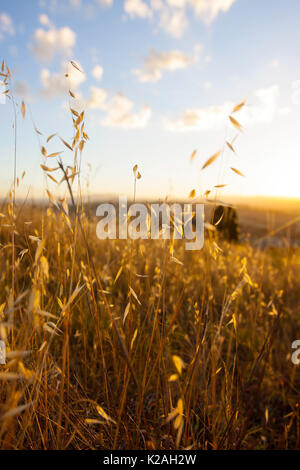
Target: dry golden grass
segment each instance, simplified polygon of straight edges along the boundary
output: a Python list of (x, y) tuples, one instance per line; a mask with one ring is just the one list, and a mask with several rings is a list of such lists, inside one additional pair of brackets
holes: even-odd
[[(184, 242), (174, 241), (175, 260), (170, 254), (170, 241), (100, 241), (96, 238), (95, 219), (86, 216), (80, 198), (74, 199), (72, 185), (78, 176), (82, 151), (87, 138), (83, 126), (84, 116), (73, 110), (74, 142), (61, 141), (74, 153), (74, 166), (67, 169), (59, 159), (55, 175), (61, 173), (68, 190), (71, 212), (65, 200), (58, 203), (49, 192), (49, 205), (33, 207), (16, 203), (17, 175), (9, 199), (2, 203), (0, 223), (0, 334), (7, 346), (8, 362), (0, 368), (0, 448), (5, 449), (290, 449), (300, 448), (300, 434), (298, 400), (300, 383), (298, 368), (291, 363), (291, 344), (299, 327), (300, 252), (297, 248), (256, 248), (250, 243), (232, 244), (215, 239), (210, 233), (201, 252), (184, 251)], [(46, 142), (41, 147), (44, 167), (50, 168)], [(22, 105), (23, 118), (27, 108)]]

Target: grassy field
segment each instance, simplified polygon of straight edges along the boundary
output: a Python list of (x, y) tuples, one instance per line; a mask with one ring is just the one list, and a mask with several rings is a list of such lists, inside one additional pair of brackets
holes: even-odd
[(0, 371), (1, 448), (9, 449), (106, 449), (110, 448), (161, 449), (189, 448), (196, 449), (242, 449), (299, 448), (299, 371), (291, 361), (291, 344), (300, 328), (299, 319), (300, 253), (298, 248), (256, 248), (248, 242), (233, 244), (207, 238), (202, 252), (185, 252), (183, 242), (174, 242), (175, 262), (170, 253), (169, 241), (101, 241), (96, 238), (94, 222), (81, 217), (83, 234), (76, 218), (70, 218), (52, 206), (43, 214), (42, 208), (16, 207), (14, 246), (15, 263), (12, 267), (12, 230), (9, 223), (9, 211), (2, 207), (0, 261), (2, 266), (0, 283), (1, 301), (1, 335), (7, 344), (8, 362)]
[[(15, 171), (10, 195), (0, 206), (0, 335), (7, 348), (7, 363), (0, 366), (0, 449), (295, 449), (300, 447), (299, 396), (299, 368), (291, 362), (291, 344), (299, 335), (300, 250), (297, 245), (297, 230), (291, 235), (292, 226), (286, 227), (287, 221), (293, 218), (287, 211), (266, 211), (266, 207), (240, 207), (241, 239), (240, 243), (229, 243), (219, 238), (215, 232), (207, 231), (203, 251), (185, 252), (184, 241), (152, 240), (97, 240), (95, 217), (87, 216), (80, 196), (72, 195), (80, 170), (81, 155), (88, 137), (84, 130), (84, 114), (71, 109), (74, 129), (74, 142), (61, 141), (75, 157), (73, 166), (66, 168), (61, 160), (50, 168), (46, 142), (41, 142), (41, 164), (43, 172), (55, 181), (59, 172), (66, 189), (66, 199), (58, 200), (46, 187), (44, 205), (22, 204), (15, 199), (20, 181)], [(26, 106), (21, 104), (18, 112), (26, 116)], [(206, 164), (211, 164), (220, 154), (216, 154)], [(297, 204), (292, 210), (297, 215)]]

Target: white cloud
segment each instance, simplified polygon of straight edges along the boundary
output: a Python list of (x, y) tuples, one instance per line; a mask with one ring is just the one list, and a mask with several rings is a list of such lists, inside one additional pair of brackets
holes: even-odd
[(250, 104), (246, 109), (241, 111), (242, 119), (245, 115), (245, 121), (250, 123), (265, 122), (267, 123), (273, 120), (278, 109), (279, 89), (278, 85), (272, 85), (272, 86), (254, 91), (253, 101), (253, 105)]
[(192, 10), (196, 17), (208, 24), (215, 20), (219, 13), (228, 11), (237, 0), (149, 0), (151, 4), (147, 4), (144, 0), (125, 0), (124, 5), (125, 12), (132, 18), (137, 16), (150, 19), (154, 17), (159, 27), (168, 34), (176, 38), (180, 38), (188, 26), (187, 10)]
[[(75, 92), (76, 98), (72, 104), (72, 107), (79, 112), (84, 109), (99, 110), (104, 113), (103, 117), (100, 121), (101, 125), (107, 127), (117, 127), (126, 129), (145, 128), (151, 116), (151, 109), (145, 106), (138, 111), (135, 111), (133, 102), (126, 95), (118, 94), (113, 96), (107, 101), (108, 92), (105, 89), (91, 86), (88, 99), (84, 99), (79, 89), (80, 85), (86, 80), (85, 74), (72, 67), (65, 63), (59, 73), (52, 74), (49, 70), (45, 68), (41, 70), (40, 77), (42, 85), (41, 94), (48, 99), (56, 98), (62, 96), (68, 96), (69, 89)], [(81, 65), (78, 61), (77, 63), (81, 69)], [(67, 72), (68, 77), (66, 77), (66, 70)]]
[(185, 1), (187, 0), (167, 0), (166, 2), (169, 6), (173, 7), (184, 8), (187, 2)]
[(162, 29), (168, 34), (176, 38), (180, 38), (183, 34), (188, 25), (188, 21), (186, 15), (185, 8), (186, 4), (186, 0), (173, 0), (173, 2), (168, 0), (151, 0), (151, 6), (153, 14), (157, 20), (158, 26)]
[(3, 12), (4, 13), (0, 13), (0, 40), (4, 38), (5, 35), (14, 35), (15, 33), (15, 31), (12, 19), (11, 18), (7, 13)]
[(90, 96), (86, 103), (86, 107), (90, 109), (106, 109), (106, 103), (107, 93), (104, 89), (93, 86), (90, 89)]
[(226, 13), (237, 0), (187, 0), (186, 4), (189, 3), (194, 10), (195, 14), (206, 23), (210, 23), (215, 20), (220, 12)]
[[(76, 98), (72, 103), (72, 108), (80, 113), (82, 111), (87, 109), (104, 111), (107, 110), (107, 91), (101, 88), (96, 87), (91, 85), (88, 98), (85, 99), (82, 95), (79, 89), (77, 89), (75, 94)], [(64, 102), (63, 108), (68, 112), (69, 107)]]
[(41, 14), (39, 17), (39, 22), (44, 26), (49, 26), (50, 28), (51, 24), (51, 23), (47, 15), (45, 14)]
[(132, 18), (136, 16), (143, 18), (151, 18), (152, 16), (152, 12), (148, 5), (142, 0), (125, 0), (124, 5), (124, 9), (127, 14)]
[(164, 8), (160, 10), (159, 24), (160, 28), (162, 28), (166, 33), (175, 38), (179, 38), (182, 36), (188, 25), (188, 22), (185, 11), (182, 9), (170, 9)]
[(32, 50), (37, 57), (43, 60), (47, 61), (51, 61), (56, 55), (60, 55), (64, 57), (68, 57), (72, 55), (72, 50), (75, 45), (76, 41), (76, 33), (66, 26), (59, 29), (52, 27), (48, 30), (45, 30), (40, 28), (35, 31), (34, 38), (34, 42), (32, 46)]
[(90, 89), (89, 99), (84, 100), (77, 91), (76, 96), (79, 98), (73, 103), (73, 108), (80, 112), (85, 109), (88, 109), (102, 111), (103, 116), (100, 120), (99, 124), (104, 127), (110, 127), (128, 129), (133, 129), (144, 128), (146, 127), (151, 116), (151, 112), (150, 108), (145, 106), (139, 111), (134, 111), (134, 104), (127, 96), (120, 94), (115, 95), (110, 98), (110, 100), (107, 100), (108, 93), (104, 89), (92, 86)]
[[(236, 103), (230, 102), (226, 102), (221, 105), (204, 108), (191, 108), (184, 111), (178, 118), (168, 119), (164, 119), (164, 127), (169, 130), (174, 131), (200, 131), (217, 130), (225, 127), (228, 117)], [(237, 118), (240, 123), (245, 126), (260, 123), (270, 123), (278, 113), (284, 115), (284, 111), (280, 110), (278, 106), (279, 92), (279, 88), (276, 84), (272, 86), (254, 91), (246, 106), (238, 113)]]
[(151, 109), (148, 107), (144, 107), (138, 112), (134, 112), (134, 103), (127, 97), (123, 95), (118, 94), (111, 99), (107, 105), (107, 112), (105, 117), (101, 121), (101, 125), (108, 127), (118, 127), (126, 129), (141, 128), (145, 128), (151, 116)]
[(194, 57), (187, 55), (182, 52), (176, 50), (167, 52), (158, 52), (152, 49), (149, 54), (144, 61), (144, 65), (142, 69), (137, 69), (133, 71), (138, 77), (140, 82), (146, 82), (150, 81), (154, 82), (160, 80), (162, 76), (164, 70), (171, 71), (188, 68), (187, 67), (196, 60)]
[(230, 112), (233, 106), (233, 103), (228, 103), (218, 106), (213, 106), (205, 108), (193, 108), (185, 110), (177, 119), (165, 119), (164, 124), (165, 128), (172, 131), (205, 131), (222, 128), (225, 124), (226, 118)]
[(81, 73), (72, 67), (68, 70), (68, 78), (65, 77), (65, 69), (68, 64), (64, 64), (60, 73), (56, 73), (52, 74), (48, 69), (42, 69), (40, 76), (42, 84), (41, 94), (48, 99), (56, 98), (62, 96), (67, 96), (70, 89), (75, 92), (76, 98), (71, 106), (79, 112), (85, 109), (98, 110), (103, 111), (104, 115), (99, 124), (105, 127), (113, 127), (127, 129), (143, 128), (146, 127), (151, 116), (151, 109), (145, 106), (138, 111), (134, 111), (134, 104), (127, 96), (120, 94), (114, 95), (110, 100), (106, 100), (108, 95), (106, 90), (93, 86), (90, 87), (89, 97), (85, 100), (80, 93), (79, 87), (86, 79), (85, 74)]
[[(49, 99), (61, 96), (67, 95), (69, 90), (71, 90), (74, 92), (79, 88), (80, 84), (84, 82), (86, 78), (85, 74), (72, 67), (67, 68), (67, 64), (64, 64), (61, 71), (58, 73), (51, 74), (49, 70), (45, 68), (41, 70), (40, 77), (42, 85), (42, 89), (41, 91), (42, 95)], [(68, 70), (68, 77), (65, 76), (65, 71)], [(79, 66), (81, 65), (77, 62)]]
[(259, 89), (254, 92), (254, 94), (258, 99), (262, 105), (266, 105), (266, 106), (274, 108), (276, 106), (277, 100), (279, 96), (279, 88), (276, 84), (267, 88)]
[(101, 81), (103, 74), (104, 70), (102, 69), (104, 68), (99, 65), (97, 65), (93, 68), (92, 73), (93, 76), (96, 80)]
[(113, 5), (113, 1), (115, 0), (97, 0), (97, 3), (101, 5), (102, 6), (107, 7), (111, 7)]

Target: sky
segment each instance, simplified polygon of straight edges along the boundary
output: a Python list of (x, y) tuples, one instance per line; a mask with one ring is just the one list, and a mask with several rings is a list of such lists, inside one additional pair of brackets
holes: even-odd
[[(17, 118), (17, 172), (26, 174), (18, 191), (19, 195), (41, 196), (44, 186), (40, 145), (49, 134), (57, 133), (69, 142), (73, 136), (71, 119), (68, 107), (86, 110), (86, 131), (90, 138), (83, 153), (82, 184), (89, 194), (133, 194), (133, 165), (138, 164), (142, 178), (138, 181), (137, 194), (141, 197), (186, 197), (193, 188), (198, 196), (209, 190), (220, 195), (255, 195), (300, 197), (300, 66), (298, 46), (300, 42), (300, 1), (294, 0), (149, 0), (0, 0), (0, 60), (4, 59), (13, 74), (12, 90), (17, 101), (26, 101), (27, 113), (24, 122), (19, 111)], [(13, 176), (13, 109), (9, 100), (0, 96), (1, 197), (9, 190)], [(72, 156), (59, 140), (53, 139), (46, 149), (52, 152), (64, 150), (63, 159), (68, 165)], [(246, 106), (232, 116), (243, 126), (241, 133), (227, 119), (234, 107), (246, 99)], [(215, 163), (201, 171), (206, 160), (221, 149), (226, 149)], [(76, 103), (67, 95), (70, 87), (76, 96)], [(37, 127), (43, 135), (39, 141), (33, 127)], [(71, 66), (71, 60), (80, 66), (82, 73)], [(227, 186), (217, 191), (213, 186), (221, 184)], [(226, 144), (233, 141), (234, 153)], [(230, 168), (237, 168), (244, 176), (239, 175)], [(195, 149), (197, 153), (191, 162), (190, 157)]]

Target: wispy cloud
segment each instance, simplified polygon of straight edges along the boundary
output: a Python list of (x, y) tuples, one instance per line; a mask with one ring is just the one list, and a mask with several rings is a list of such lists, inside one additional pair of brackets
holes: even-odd
[(117, 94), (107, 103), (107, 112), (105, 117), (101, 121), (101, 125), (107, 127), (116, 127), (126, 129), (130, 129), (145, 128), (150, 120), (152, 113), (150, 108), (146, 106), (139, 111), (134, 111), (134, 103), (126, 96), (121, 94)]
[[(40, 74), (40, 78), (42, 85), (41, 94), (47, 98), (51, 99), (57, 97), (66, 95), (70, 89), (74, 92), (79, 88), (80, 84), (86, 80), (86, 75), (65, 63), (62, 67), (60, 72), (52, 74), (49, 70), (45, 68), (41, 70)], [(68, 76), (66, 78), (66, 71)]]
[(39, 16), (39, 20), (40, 24), (46, 27), (53, 27), (53, 26), (48, 16), (44, 13)]
[[(190, 4), (194, 11), (196, 15), (206, 23), (210, 23), (215, 20), (218, 15), (222, 12), (224, 13), (228, 11), (237, 0), (186, 0), (185, 3)], [(172, 0), (168, 0), (170, 2), (172, 3)]]
[(186, 68), (190, 65), (197, 60), (197, 58), (183, 53), (183, 52), (176, 50), (171, 51), (167, 52), (157, 52), (156, 50), (152, 49), (147, 56), (144, 61), (143, 68), (133, 70), (133, 73), (138, 76), (139, 81), (144, 82), (155, 82), (161, 79), (164, 71), (173, 71)]
[(225, 120), (233, 106), (232, 102), (227, 102), (218, 106), (212, 106), (204, 108), (190, 108), (183, 111), (179, 117), (171, 119), (164, 119), (164, 126), (167, 130), (176, 131), (206, 131), (220, 128), (225, 124)]
[(188, 26), (188, 20), (186, 14), (186, 4), (185, 0), (180, 0), (172, 2), (160, 0), (151, 0), (151, 4), (152, 10), (155, 15), (158, 27), (163, 30), (169, 35), (175, 38), (180, 38)]
[[(163, 122), (166, 129), (173, 131), (199, 131), (218, 130), (225, 126), (227, 118), (236, 103), (230, 101), (217, 106), (212, 106), (204, 108), (190, 108), (185, 110), (176, 118), (165, 118)], [(279, 96), (279, 88), (277, 84), (272, 86), (254, 91), (249, 100), (248, 106), (244, 107), (239, 113), (239, 121), (244, 125), (249, 125), (259, 123), (268, 123), (272, 122), (278, 112), (282, 114), (278, 104)]]
[(247, 114), (244, 109), (242, 115), (242, 119), (245, 114), (245, 118), (249, 123), (266, 122), (271, 122), (274, 118), (278, 109), (278, 102), (280, 93), (278, 85), (273, 85), (269, 87), (256, 90), (253, 95), (253, 105), (246, 108)]
[(191, 10), (197, 18), (209, 25), (221, 12), (226, 13), (237, 0), (150, 0), (149, 4), (142, 0), (124, 0), (124, 9), (125, 13), (132, 18), (137, 17), (149, 19), (154, 19), (155, 24), (168, 34), (176, 38), (180, 38), (188, 27), (188, 20), (187, 11)]
[(136, 16), (142, 18), (150, 18), (152, 17), (152, 13), (151, 9), (144, 0), (125, 0), (124, 3), (124, 10), (129, 16), (133, 18)]
[(107, 91), (101, 88), (95, 87), (96, 86), (91, 86), (90, 90), (90, 94), (89, 98), (86, 102), (86, 107), (90, 109), (98, 109), (103, 110), (107, 108), (107, 102), (106, 104), (107, 95)]
[(50, 61), (57, 55), (64, 57), (68, 57), (72, 55), (72, 52), (76, 42), (76, 33), (72, 29), (67, 26), (57, 29), (52, 25), (47, 16), (43, 14), (40, 17), (40, 21), (44, 26), (48, 26), (48, 30), (39, 28), (34, 32), (34, 41), (32, 45), (32, 51), (37, 57), (45, 61)]
[[(94, 86), (90, 86), (88, 97), (83, 97), (79, 87), (87, 78), (85, 73), (79, 71), (66, 62), (62, 66), (60, 71), (56, 73), (51, 73), (48, 68), (43, 68), (40, 73), (40, 78), (42, 86), (40, 94), (48, 99), (52, 99), (68, 95), (69, 90), (75, 93), (76, 97), (72, 104), (73, 108), (80, 112), (85, 109), (99, 111), (103, 114), (99, 122), (101, 126), (128, 129), (132, 129), (145, 128), (150, 120), (152, 112), (148, 106), (144, 106), (140, 110), (136, 110), (134, 102), (123, 94), (118, 94), (112, 95), (109, 99), (107, 90)], [(100, 72), (103, 73), (103, 68), (99, 65), (100, 69), (94, 68), (92, 74), (100, 78)], [(82, 70), (81, 64), (77, 61), (78, 66)]]
[(103, 67), (98, 64), (93, 68), (92, 73), (93, 77), (98, 81), (101, 81), (103, 75), (104, 69), (103, 71)]
[(107, 7), (111, 7), (113, 4), (114, 0), (97, 0), (97, 3), (101, 5), (102, 6)]
[(0, 40), (4, 38), (6, 34), (7, 35), (11, 35), (11, 36), (15, 34), (15, 30), (12, 19), (11, 18), (7, 13), (3, 12), (4, 13), (0, 13)]

